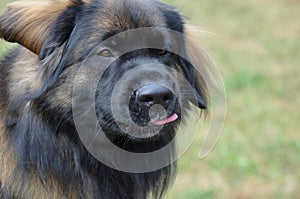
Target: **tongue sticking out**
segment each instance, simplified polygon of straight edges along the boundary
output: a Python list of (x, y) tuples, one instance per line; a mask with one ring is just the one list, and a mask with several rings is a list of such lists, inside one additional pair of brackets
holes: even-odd
[(177, 114), (173, 114), (173, 115), (166, 119), (162, 120), (153, 121), (152, 123), (156, 125), (162, 125), (170, 123), (176, 121), (178, 119), (178, 115)]

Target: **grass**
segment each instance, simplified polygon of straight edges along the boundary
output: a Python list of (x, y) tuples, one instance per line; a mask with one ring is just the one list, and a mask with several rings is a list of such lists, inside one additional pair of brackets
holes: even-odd
[[(189, 150), (179, 161), (179, 175), (166, 199), (193, 199), (224, 198), (266, 199), (299, 198), (300, 192), (300, 171), (299, 167), (300, 159), (300, 135), (298, 131), (300, 122), (300, 72), (299, 68), (300, 60), (300, 11), (300, 2), (296, 0), (254, 0), (250, 1), (234, 0), (189, 0), (185, 1), (173, 0), (164, 0), (177, 6), (190, 17), (192, 23), (217, 34), (215, 36), (203, 37), (203, 41), (217, 64), (223, 76), (227, 92), (228, 111), (225, 125), (222, 136), (212, 153), (206, 159), (199, 159), (198, 156), (202, 140), (199, 135)], [(3, 41), (1, 45), (0, 58), (3, 54)]]
[[(168, 197), (169, 199), (196, 198), (298, 198), (300, 191), (300, 174), (299, 167), (300, 159), (299, 153), (300, 137), (298, 131), (300, 116), (300, 96), (297, 91), (300, 84), (299, 74), (300, 52), (300, 24), (294, 20), (300, 17), (300, 2), (283, 0), (270, 1), (210, 0), (199, 1), (193, 0), (183, 2), (174, 0), (169, 2), (175, 4), (190, 16), (192, 22), (218, 35), (202, 39), (215, 60), (223, 76), (227, 92), (228, 111), (224, 130), (221, 139), (211, 154), (205, 160), (197, 160), (197, 154), (201, 143), (199, 139), (179, 162), (179, 175), (171, 192)], [(209, 193), (208, 196), (202, 193)]]

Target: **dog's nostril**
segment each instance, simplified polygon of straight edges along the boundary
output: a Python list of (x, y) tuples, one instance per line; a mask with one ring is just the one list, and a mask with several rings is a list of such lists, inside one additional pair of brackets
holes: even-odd
[(166, 93), (165, 97), (164, 95), (162, 99), (165, 101), (167, 101), (173, 99), (174, 95), (173, 97), (173, 93)]
[(154, 83), (149, 83), (151, 84), (147, 84), (141, 87), (137, 90), (134, 93), (137, 100), (142, 103), (158, 104), (162, 104), (165, 103), (174, 98), (174, 95), (172, 91), (166, 87), (162, 85)]
[(137, 101), (144, 102), (150, 102), (154, 101), (154, 100), (153, 96), (149, 95), (139, 95), (137, 99), (139, 100)]

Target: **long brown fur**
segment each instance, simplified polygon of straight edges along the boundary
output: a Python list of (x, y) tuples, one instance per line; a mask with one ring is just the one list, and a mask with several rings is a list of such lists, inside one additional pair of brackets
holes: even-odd
[(50, 26), (60, 14), (70, 6), (74, 5), (73, 1), (65, 0), (54, 0), (52, 1), (36, 1), (16, 2), (8, 4), (6, 11), (2, 15), (0, 19), (0, 37), (2, 37), (7, 41), (20, 43), (23, 46), (37, 54), (39, 54), (42, 45), (46, 38), (50, 33)]

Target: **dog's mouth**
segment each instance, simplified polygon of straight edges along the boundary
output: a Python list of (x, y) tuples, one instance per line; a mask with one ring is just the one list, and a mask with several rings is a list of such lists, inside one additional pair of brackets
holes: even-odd
[[(123, 121), (115, 121), (109, 124), (102, 125), (102, 129), (105, 133), (107, 135), (114, 140), (124, 136), (128, 138), (133, 141), (147, 141), (152, 140), (152, 141), (156, 140), (161, 139), (161, 137), (165, 135), (164, 130), (169, 128), (174, 129), (175, 127), (181, 119), (180, 113), (173, 113), (166, 115), (162, 116), (157, 115), (157, 117), (153, 117), (146, 119), (141, 118), (137, 123), (131, 120), (132, 121), (128, 123)], [(147, 124), (141, 123), (141, 120), (145, 121), (145, 120), (149, 121)]]

